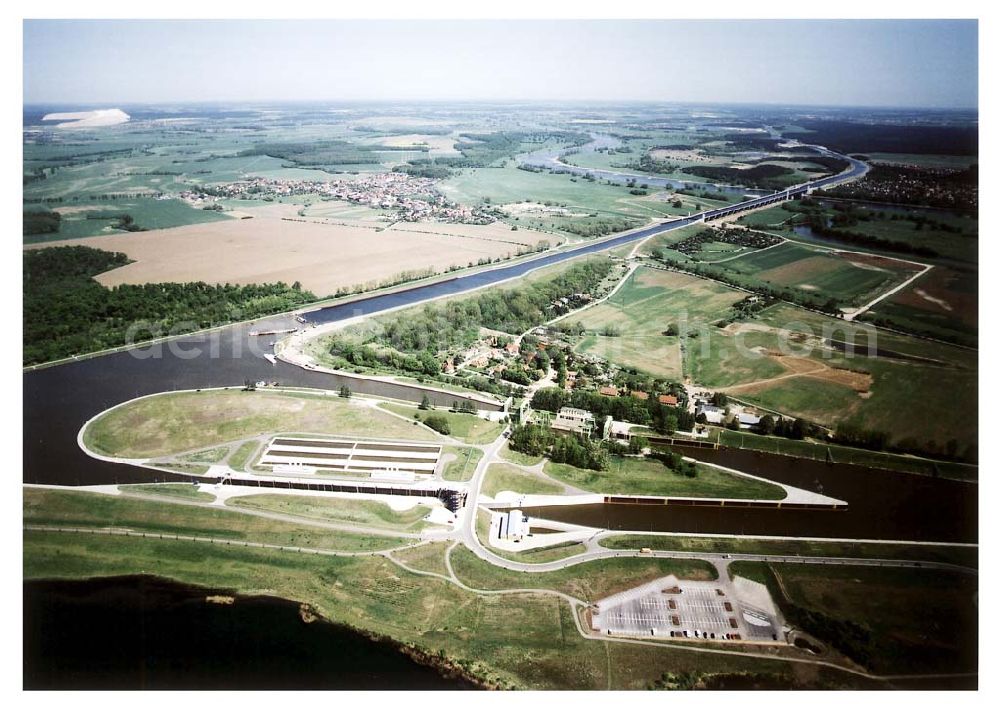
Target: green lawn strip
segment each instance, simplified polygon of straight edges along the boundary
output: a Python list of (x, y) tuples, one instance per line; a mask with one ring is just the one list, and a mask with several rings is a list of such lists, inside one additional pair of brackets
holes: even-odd
[(226, 446), (222, 446), (188, 453), (178, 456), (178, 458), (187, 461), (199, 463), (204, 463), (217, 464), (226, 458), (230, 448)]
[(422, 505), (399, 511), (394, 510), (386, 503), (375, 500), (275, 494), (257, 494), (245, 496), (233, 497), (226, 501), (228, 505), (304, 517), (312, 519), (389, 529), (418, 532), (428, 524), (423, 519), (432, 512), (430, 508)]
[(215, 495), (199, 490), (198, 486), (192, 484), (172, 483), (161, 483), (159, 484), (127, 485), (119, 486), (119, 492), (128, 493), (159, 495), (199, 502), (211, 502), (215, 500)]
[(978, 547), (940, 546), (867, 543), (859, 542), (830, 542), (791, 540), (774, 540), (683, 537), (664, 535), (637, 535), (616, 535), (603, 538), (599, 543), (607, 548), (636, 550), (644, 547), (657, 550), (702, 552), (732, 554), (762, 554), (771, 555), (889, 559), (926, 562), (943, 562), (963, 566), (978, 567)]
[(444, 446), (443, 454), (450, 455), (454, 458), (445, 464), (443, 478), (448, 481), (456, 481), (465, 482), (471, 478), (479, 462), (483, 457), (483, 453), (479, 448), (451, 446)]
[(538, 456), (531, 456), (512, 450), (506, 442), (498, 452), (499, 457), (519, 465), (528, 466), (536, 465), (541, 462), (543, 458)]
[(230, 389), (172, 393), (147, 397), (116, 408), (91, 423), (85, 432), (84, 441), (92, 449), (103, 454), (132, 457), (149, 457), (172, 454), (268, 433), (299, 432), (376, 438), (390, 436), (400, 439), (427, 440), (431, 435), (421, 428), (407, 424), (382, 412), (338, 398), (305, 393), (289, 394), (277, 392)]
[(85, 527), (97, 528), (112, 527), (143, 531), (248, 541), (279, 545), (350, 551), (380, 550), (406, 544), (408, 540), (336, 531), (213, 508), (68, 491), (24, 488), (24, 524), (31, 525)]
[(786, 494), (783, 488), (774, 484), (750, 478), (741, 477), (712, 466), (701, 464), (697, 465), (697, 476), (692, 478), (677, 474), (658, 461), (647, 458), (611, 457), (609, 471), (586, 470), (568, 465), (548, 462), (544, 469), (547, 474), (572, 486), (591, 492), (605, 494), (657, 495), (683, 497), (701, 497), (776, 500), (783, 499)]
[(445, 562), (445, 553), (453, 542), (447, 541), (440, 541), (421, 544), (402, 550), (393, 553), (393, 558), (414, 569), (438, 574), (445, 577), (449, 576)]
[(488, 444), (497, 438), (505, 426), (499, 423), (483, 419), (469, 413), (450, 412), (442, 409), (430, 410), (421, 410), (417, 407), (385, 402), (378, 405), (410, 420), (421, 422), (430, 414), (446, 416), (451, 431), (450, 436), (466, 442), (477, 444)]
[(679, 560), (643, 558), (611, 558), (591, 561), (550, 572), (529, 573), (515, 572), (491, 565), (478, 558), (463, 545), (451, 552), (451, 564), (460, 580), (468, 586), (483, 589), (542, 588), (557, 590), (586, 601), (592, 601), (637, 586), (671, 573), (682, 579), (715, 579), (716, 573), (711, 564), (700, 560)]
[(503, 553), (504, 556), (511, 560), (524, 563), (535, 564), (551, 562), (584, 553), (587, 548), (581, 543), (566, 543), (547, 547), (533, 548), (519, 552)]
[(163, 468), (183, 473), (194, 476), (204, 476), (208, 471), (211, 465), (171, 461), (152, 461), (147, 464), (151, 467)]
[(523, 494), (563, 494), (567, 491), (558, 484), (538, 477), (513, 465), (494, 463), (488, 469), (481, 489), (482, 493), (495, 497), (502, 491), (506, 490)]
[(255, 440), (251, 440), (243, 443), (232, 453), (228, 461), (228, 465), (233, 469), (242, 471), (246, 468), (248, 462), (260, 446), (259, 442)]
[(873, 451), (845, 446), (761, 435), (744, 431), (718, 430), (720, 445), (755, 450), (824, 461), (830, 459), (838, 463), (845, 463), (930, 476), (936, 471), (939, 476), (957, 479), (978, 480), (978, 466), (930, 460), (921, 458)]
[(978, 587), (977, 577), (949, 572), (900, 568), (810, 565), (766, 565), (758, 563), (737, 562), (731, 565), (731, 572), (766, 584), (788, 621), (830, 645), (856, 662), (878, 673), (956, 673), (976, 670), (978, 610), (975, 598)]
[(211, 588), (233, 590), (245, 594), (266, 594), (311, 604), (324, 618), (414, 645), (428, 653), (441, 655), (494, 685), (509, 688), (561, 689), (648, 688), (665, 674), (736, 674), (749, 672), (792, 678), (804, 685), (839, 685), (871, 686), (871, 682), (825, 670), (804, 672), (780, 661), (749, 660), (736, 654), (691, 652), (585, 640), (578, 636), (570, 607), (556, 597), (525, 595), (475, 595), (437, 578), (414, 575), (379, 557), (339, 558), (215, 544), (199, 544), (98, 535), (27, 533), (24, 539), (24, 577), (28, 579), (75, 579), (145, 573)]

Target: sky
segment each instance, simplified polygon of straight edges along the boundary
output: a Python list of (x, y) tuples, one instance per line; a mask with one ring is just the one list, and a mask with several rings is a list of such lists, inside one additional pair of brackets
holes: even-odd
[(25, 20), (24, 25), (24, 103), (29, 104), (124, 104), (213, 101), (463, 100), (716, 102), (908, 107), (971, 108), (977, 107), (977, 21), (825, 21), (537, 20), (515, 21), (285, 21)]

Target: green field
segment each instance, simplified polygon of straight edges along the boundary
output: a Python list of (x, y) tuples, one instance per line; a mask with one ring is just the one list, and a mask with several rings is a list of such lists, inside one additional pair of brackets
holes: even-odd
[[(957, 441), (959, 454), (976, 443), (977, 427), (967, 416), (975, 413), (977, 402), (977, 356), (974, 351), (951, 347), (825, 318), (786, 306), (777, 306), (768, 310), (763, 322), (774, 327), (791, 321), (822, 336), (823, 330), (838, 336), (851, 336), (855, 331), (862, 341), (873, 337), (880, 350), (889, 350), (940, 361), (942, 365), (856, 356), (849, 358), (836, 354), (825, 363), (870, 372), (873, 380), (869, 397), (843, 392), (835, 396), (830, 391), (816, 397), (825, 403), (820, 411), (825, 425), (850, 416), (869, 428), (889, 431), (895, 441), (908, 438), (923, 446), (933, 440), (939, 448), (952, 439)], [(772, 389), (746, 392), (747, 397), (773, 407), (785, 404), (792, 397), (786, 389), (776, 392)], [(934, 425), (911, 419), (929, 399), (939, 407)], [(808, 389), (812, 390), (819, 381), (803, 378)]]
[[(928, 249), (937, 253), (938, 257), (926, 258), (916, 257), (917, 260), (953, 264), (966, 268), (975, 268), (978, 254), (978, 219), (941, 210), (908, 209), (892, 206), (881, 208), (872, 204), (867, 210), (872, 214), (858, 217), (855, 224), (846, 230), (888, 241), (900, 242), (916, 249)], [(828, 203), (819, 206), (803, 207), (800, 202), (795, 201), (753, 212), (740, 218), (738, 224), (763, 228), (807, 244), (823, 247), (850, 248), (848, 244), (833, 239), (816, 236), (808, 232), (796, 233), (786, 226), (780, 226), (787, 220), (807, 221), (806, 209), (829, 219), (833, 218), (842, 204)], [(892, 250), (860, 247), (859, 250), (869, 250), (877, 253), (906, 258), (913, 255)], [(924, 219), (931, 219), (942, 226), (935, 226)]]
[(889, 321), (891, 327), (908, 332), (931, 336), (948, 341), (968, 345), (978, 345), (979, 278), (977, 272), (939, 266), (922, 276), (905, 289), (873, 307), (861, 317), (867, 321)]
[(785, 492), (779, 485), (738, 476), (710, 465), (698, 464), (696, 478), (679, 475), (654, 459), (612, 457), (610, 469), (606, 471), (585, 470), (564, 464), (546, 463), (545, 472), (552, 477), (574, 487), (595, 493), (631, 495), (656, 495), (680, 497), (701, 497), (779, 500), (785, 498)]
[[(487, 203), (498, 206), (530, 202), (553, 205), (557, 212), (538, 213), (512, 213), (510, 221), (526, 227), (573, 233), (573, 227), (585, 232), (600, 222), (610, 222), (623, 229), (644, 224), (652, 219), (686, 212), (674, 208), (660, 197), (631, 195), (626, 186), (613, 186), (597, 181), (592, 182), (565, 174), (555, 174), (524, 171), (514, 167), (466, 169), (459, 175), (443, 181), (439, 187), (450, 200), (469, 205)], [(612, 231), (604, 231), (589, 235), (598, 235)]]
[(786, 372), (777, 361), (765, 353), (773, 346), (777, 348), (777, 339), (773, 334), (749, 328), (742, 324), (732, 324), (725, 329), (719, 329), (713, 326), (703, 326), (700, 331), (685, 342), (685, 374), (701, 385), (719, 388), (778, 377)]
[(477, 448), (469, 447), (459, 447), (450, 445), (444, 447), (443, 452), (445, 456), (454, 456), (454, 458), (445, 463), (443, 478), (449, 481), (468, 481), (472, 476), (479, 462), (483, 457), (482, 451)]
[(781, 245), (731, 260), (719, 265), (728, 273), (747, 276), (779, 288), (787, 287), (811, 294), (818, 299), (834, 298), (844, 305), (860, 305), (891, 288), (921, 268), (906, 264), (870, 266), (849, 256), (844, 256), (796, 243), (787, 242)]
[[(69, 204), (54, 208), (62, 216), (57, 233), (24, 236), (24, 243), (35, 243), (98, 236), (126, 232), (115, 228), (120, 223), (118, 218), (125, 213), (132, 217), (135, 225), (147, 230), (172, 228), (192, 224), (229, 220), (228, 216), (217, 211), (207, 211), (195, 208), (180, 200), (135, 199), (126, 201), (100, 202), (101, 209), (88, 211), (85, 207), (91, 203), (77, 205)], [(25, 204), (25, 210), (36, 210), (50, 207), (37, 204)]]
[(767, 583), (780, 607), (789, 603), (795, 608), (782, 608), (791, 623), (809, 621), (811, 634), (878, 673), (956, 673), (976, 671), (978, 612), (976, 596), (979, 580), (971, 575), (917, 569), (799, 565), (767, 565), (737, 562), (730, 567), (733, 573)]
[(425, 542), (412, 547), (394, 552), (394, 558), (413, 569), (435, 573), (443, 577), (449, 576), (445, 560), (445, 555), (448, 549), (452, 546), (452, 542), (441, 541), (437, 542)]
[(482, 493), (495, 497), (502, 491), (510, 491), (525, 494), (564, 494), (567, 490), (556, 482), (544, 479), (527, 471), (521, 469), (514, 465), (495, 463), (489, 466), (481, 489)]
[(930, 167), (956, 169), (962, 169), (967, 168), (978, 161), (977, 157), (967, 156), (927, 154), (882, 153), (875, 152), (866, 154), (871, 161), (892, 164), (905, 164), (923, 167)]
[(419, 506), (399, 511), (393, 509), (384, 502), (376, 500), (302, 496), (292, 496), (281, 494), (255, 494), (230, 498), (225, 504), (274, 513), (305, 517), (311, 519), (400, 531), (419, 532), (429, 524), (424, 521), (431, 511), (429, 507)]
[(462, 441), (474, 444), (489, 444), (498, 437), (505, 426), (500, 423), (480, 418), (476, 415), (468, 413), (452, 412), (440, 409), (434, 410), (421, 410), (416, 406), (385, 402), (381, 402), (380, 406), (410, 420), (423, 421), (429, 414), (441, 415), (447, 418), (451, 431), (449, 435)]
[(677, 560), (638, 558), (611, 558), (586, 562), (551, 572), (519, 573), (498, 569), (479, 559), (463, 545), (451, 552), (451, 564), (460, 580), (468, 586), (480, 589), (542, 588), (556, 590), (586, 601), (594, 601), (670, 574), (682, 579), (705, 580), (717, 578), (716, 571), (710, 563), (699, 560)]
[(304, 393), (292, 394), (279, 392), (214, 389), (195, 392), (170, 393), (143, 398), (113, 409), (90, 424), (83, 439), (91, 449), (103, 454), (124, 457), (148, 457), (169, 455), (271, 433), (286, 432), (425, 440), (432, 436), (429, 432), (379, 411), (341, 399)]
[[(577, 352), (594, 354), (619, 365), (627, 366), (660, 377), (678, 379), (683, 375), (681, 337), (663, 335), (673, 322), (682, 332), (704, 328), (705, 324), (726, 316), (731, 306), (747, 294), (706, 280), (642, 266), (608, 300), (571, 316), (566, 323), (581, 322), (588, 332), (574, 347)], [(615, 328), (616, 336), (598, 335), (609, 326)]]

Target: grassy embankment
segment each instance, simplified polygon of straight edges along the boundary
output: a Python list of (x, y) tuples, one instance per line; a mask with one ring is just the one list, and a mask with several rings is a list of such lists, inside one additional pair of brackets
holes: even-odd
[[(321, 615), (340, 623), (390, 637), (435, 654), (441, 654), (480, 678), (502, 687), (583, 689), (646, 688), (666, 674), (696, 679), (703, 674), (739, 674), (751, 671), (763, 678), (780, 678), (801, 686), (834, 685), (872, 686), (871, 682), (824, 669), (800, 670), (778, 661), (749, 660), (727, 653), (705, 654), (610, 642), (587, 641), (578, 636), (569, 606), (556, 597), (533, 595), (476, 595), (435, 578), (412, 575), (380, 557), (343, 558), (225, 545), (99, 535), (28, 532), (24, 533), (24, 578), (80, 578), (146, 573), (206, 587), (272, 595), (312, 604)], [(601, 567), (529, 577), (487, 566), (470, 555), (455, 559), (464, 578), (502, 587), (561, 586), (582, 596), (620, 590), (646, 577), (634, 569), (635, 560), (604, 563)], [(63, 492), (56, 503), (30, 496), (35, 490), (26, 490), (26, 513), (32, 523), (88, 522), (94, 526), (130, 522), (152, 530), (147, 502), (103, 497), (126, 506), (122, 513), (110, 516), (106, 507), (96, 512), (92, 496)], [(189, 527), (200, 512), (214, 517), (204, 529), (219, 529), (218, 512), (194, 506), (170, 505), (168, 519), (155, 522), (174, 533)], [(400, 556), (436, 571), (444, 566), (435, 546), (404, 551)], [(254, 541), (273, 542), (282, 526), (276, 523), (263, 531), (235, 532)], [(659, 577), (658, 561), (646, 560), (644, 569)], [(296, 526), (293, 545), (304, 544), (302, 527)], [(689, 575), (693, 571), (685, 561), (675, 569)], [(240, 516), (241, 520), (270, 525), (271, 521)], [(98, 512), (112, 517), (101, 521)]]
[(304, 517), (315, 520), (407, 532), (419, 532), (429, 524), (424, 520), (432, 510), (427, 506), (417, 506), (404, 510), (395, 510), (383, 501), (372, 500), (273, 494), (257, 494), (229, 498), (226, 505), (253, 509), (279, 514)]
[(612, 457), (610, 469), (606, 471), (585, 470), (568, 465), (548, 462), (544, 467), (546, 474), (565, 483), (589, 492), (608, 494), (659, 495), (681, 497), (701, 497), (776, 500), (784, 499), (786, 493), (780, 486), (767, 482), (738, 476), (710, 465), (698, 464), (696, 477), (689, 477), (677, 474), (658, 461), (645, 458), (628, 458)]
[(645, 547), (658, 550), (740, 554), (786, 555), (825, 557), (844, 557), (868, 559), (887, 559), (928, 562), (933, 561), (973, 567), (978, 565), (978, 548), (962, 547), (882, 544), (853, 542), (827, 542), (792, 540), (772, 540), (747, 538), (733, 539), (723, 538), (677, 537), (662, 535), (616, 535), (600, 539), (600, 545), (613, 549), (641, 549)]
[(743, 431), (738, 432), (725, 429), (713, 430), (713, 438), (725, 446), (755, 450), (822, 461), (830, 459), (837, 463), (844, 463), (929, 476), (934, 475), (950, 479), (978, 480), (978, 466), (933, 460), (826, 443), (769, 436)]
[(216, 499), (213, 494), (199, 490), (198, 486), (192, 484), (170, 483), (157, 484), (123, 485), (119, 487), (119, 491), (126, 494), (153, 495), (200, 502), (211, 502)]
[(428, 431), (366, 406), (352, 403), (345, 399), (312, 394), (217, 389), (150, 396), (118, 407), (91, 423), (83, 436), (90, 449), (103, 454), (122, 457), (151, 457), (169, 455), (271, 433), (304, 433), (373, 438), (390, 436), (399, 439), (426, 440), (433, 437)]
[(525, 466), (531, 466), (536, 465), (542, 461), (543, 457), (534, 456), (530, 456), (510, 449), (509, 444), (505, 443), (498, 453), (499, 457), (510, 462)]
[(253, 541), (284, 546), (349, 551), (380, 550), (407, 544), (407, 540), (390, 537), (380, 537), (310, 526), (215, 508), (95, 494), (30, 488), (24, 490), (24, 522), (28, 525), (99, 528), (112, 527), (143, 531), (206, 537), (222, 540)]
[(716, 578), (716, 572), (710, 563), (698, 560), (673, 560), (633, 557), (596, 560), (549, 572), (522, 573), (498, 569), (481, 560), (461, 545), (450, 553), (452, 566), (460, 580), (469, 586), (481, 589), (539, 588), (556, 590), (584, 601), (594, 601), (672, 573), (682, 579), (705, 580)]

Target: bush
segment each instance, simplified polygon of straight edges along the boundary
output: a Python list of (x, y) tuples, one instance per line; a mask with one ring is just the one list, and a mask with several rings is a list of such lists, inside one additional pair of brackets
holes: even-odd
[(431, 413), (423, 419), (423, 423), (428, 427), (443, 435), (447, 435), (451, 434), (450, 423), (445, 415)]

